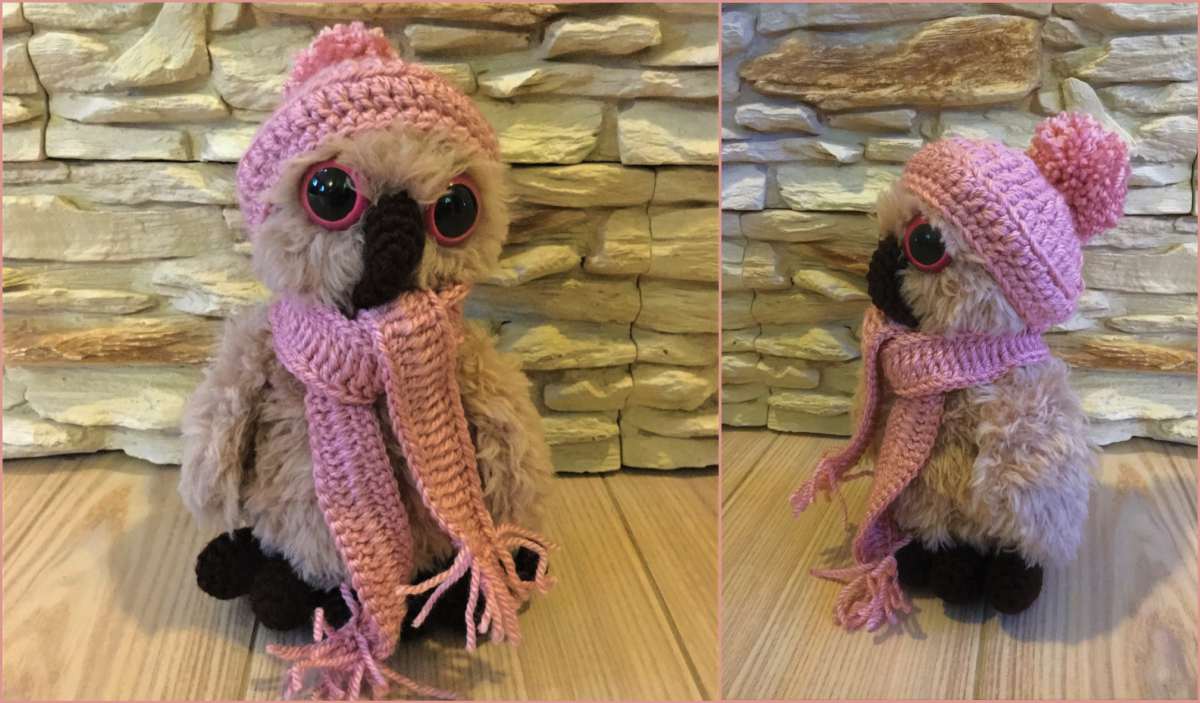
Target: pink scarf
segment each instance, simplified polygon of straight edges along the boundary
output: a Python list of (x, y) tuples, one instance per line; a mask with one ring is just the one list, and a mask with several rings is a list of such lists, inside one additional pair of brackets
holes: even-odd
[(881, 311), (871, 306), (864, 319), (861, 334), (863, 360), (863, 409), (853, 436), (847, 448), (821, 459), (814, 475), (793, 494), (791, 500), (797, 514), (809, 506), (818, 491), (834, 494), (838, 483), (855, 477), (845, 473), (860, 460), (874, 434), (880, 393), (878, 364), (895, 400), (888, 415), (867, 504), (867, 513), (853, 542), (854, 565), (845, 569), (815, 570), (813, 575), (845, 583), (835, 602), (835, 622), (851, 630), (864, 626), (872, 632), (885, 622), (896, 623), (898, 611), (909, 613), (910, 606), (899, 587), (895, 553), (910, 541), (894, 522), (889, 507), (927, 462), (937, 436), (942, 417), (944, 393), (992, 382), (1017, 366), (1039, 362), (1050, 355), (1042, 336), (1029, 332), (1009, 337), (967, 334), (943, 338), (917, 332), (887, 320)]
[[(493, 640), (519, 642), (517, 610), (536, 591), (544, 593), (551, 585), (546, 573), (548, 544), (542, 537), (512, 525), (495, 526), (487, 509), (457, 380), (458, 348), (463, 337), (462, 302), (469, 289), (463, 285), (442, 292), (416, 291), (404, 294), (393, 304), (363, 312), (351, 321), (334, 309), (282, 298), (269, 312), (277, 358), (306, 388), (305, 401), (317, 499), (350, 577), (341, 590), (352, 617), (341, 629), (330, 629), (319, 609), (314, 620), (314, 644), (299, 646), (271, 646), (268, 651), (293, 663), (287, 674), (285, 696), (300, 691), (306, 669), (323, 669), (317, 695), (323, 698), (358, 698), (364, 678), (377, 696), (395, 682), (423, 697), (451, 697), (448, 693), (418, 684), (383, 666), (399, 639), (408, 595), (434, 590), (413, 624), (418, 627), (446, 589), (469, 572), (470, 586), (466, 618), (468, 650), (476, 646), (476, 633), (490, 633)], [(384, 394), (390, 421), (422, 500), (459, 550), (451, 568), (420, 584), (409, 585), (413, 569), (411, 530), (375, 412), (375, 400)], [(519, 579), (510, 550), (525, 546), (539, 556), (534, 582)], [(485, 597), (484, 613), (477, 627), (475, 617), (480, 596)]]

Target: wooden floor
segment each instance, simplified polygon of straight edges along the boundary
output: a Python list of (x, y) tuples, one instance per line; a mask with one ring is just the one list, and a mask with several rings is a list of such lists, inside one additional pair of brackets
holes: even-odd
[[(278, 699), (282, 667), (263, 651), (267, 642), (304, 639), (303, 632), (282, 638), (258, 626), (245, 601), (221, 602), (205, 596), (195, 585), (192, 570), (196, 554), (212, 535), (198, 533), (176, 494), (177, 470), (149, 465), (115, 452), (91, 456), (5, 462), (4, 471), (4, 606), (3, 699)], [(550, 559), (558, 586), (522, 614), (522, 646), (484, 644), (472, 655), (464, 651), (460, 638), (428, 638), (402, 647), (394, 662), (398, 672), (474, 699), (695, 699), (711, 697), (717, 686), (716, 615), (716, 474), (711, 471), (637, 472), (557, 478), (544, 532), (560, 546)]]
[[(795, 520), (786, 499), (825, 451), (846, 442), (822, 437), (727, 430), (723, 442), (723, 687), (727, 698), (967, 698), (990, 699), (1021, 698), (1196, 698), (1197, 602), (1196, 448), (1138, 440), (1107, 447), (1092, 500), (1088, 534), (1078, 560), (1064, 571), (1048, 572), (1042, 596), (1028, 612), (1005, 618), (981, 605), (949, 609), (933, 598), (918, 598), (902, 628), (874, 633), (844, 631), (832, 624), (831, 607), (838, 585), (809, 576), (810, 568), (839, 564), (847, 543), (839, 508), (822, 500)], [(866, 494), (867, 480), (843, 488), (853, 519)]]

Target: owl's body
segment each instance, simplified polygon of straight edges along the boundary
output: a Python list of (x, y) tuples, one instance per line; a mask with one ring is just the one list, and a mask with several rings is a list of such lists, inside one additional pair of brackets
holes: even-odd
[[(248, 525), (268, 556), (282, 556), (309, 587), (323, 591), (333, 589), (346, 580), (346, 571), (316, 498), (303, 385), (284, 368), (275, 355), (266, 306), (256, 306), (229, 321), (216, 359), (188, 405), (181, 493), (194, 514), (227, 531)], [(458, 365), (458, 380), (468, 421), (471, 425), (487, 504), (496, 522), (538, 526), (538, 505), (551, 472), (548, 451), (541, 436), (539, 419), (529, 395), (529, 383), (512, 360), (497, 353), (484, 329), (468, 322)], [(405, 466), (403, 454), (393, 435), (385, 429), (388, 451), (410, 522), (414, 547), (414, 569), (419, 573), (434, 572), (454, 555), (453, 545), (424, 505)], [(376, 406), (381, 428), (388, 428), (385, 408)]]
[(866, 518), (854, 540), (855, 572), (837, 605), (837, 619), (847, 626), (877, 628), (906, 606), (899, 589), (928, 589), (948, 603), (967, 603), (982, 597), (1000, 613), (1017, 614), (1032, 605), (1042, 589), (1044, 569), (1073, 560), (1082, 541), (1097, 450), (1087, 438), (1085, 414), (1068, 381), (1068, 365), (1053, 356), (1042, 334), (1071, 317), (1082, 289), (1082, 243), (1118, 222), (1130, 172), (1124, 143), (1087, 116), (1068, 112), (1042, 122), (1027, 153), (996, 142), (948, 138), (927, 145), (911, 158), (900, 179), (879, 194), (877, 205), (881, 236), (867, 271), (868, 292), (872, 302), (860, 333), (864, 370), (855, 403), (855, 435), (848, 448), (821, 461), (816, 475), (793, 498), (802, 510), (819, 489), (829, 489), (860, 458), (875, 469)]
[[(472, 101), (428, 69), (402, 60), (381, 31), (356, 24), (326, 28), (297, 59), (279, 107), (262, 126), (238, 166), (238, 194), (257, 275), (272, 293), (271, 302), (245, 310), (227, 324), (216, 356), (185, 410), (181, 497), (203, 526), (222, 533), (199, 554), (196, 569), (199, 586), (215, 598), (247, 597), (259, 621), (276, 630), (308, 625), (318, 607), (337, 630), (337, 647), (351, 647), (359, 635), (373, 640), (372, 657), (382, 656), (429, 601), (433, 620), (452, 623), (475, 638), (474, 618), (489, 622), (492, 639), (516, 637), (516, 608), (547, 588), (546, 541), (532, 529), (552, 467), (529, 384), (514, 360), (499, 355), (485, 329), (462, 319), (463, 296), (496, 268), (509, 227), (509, 186), (496, 135)], [(370, 666), (348, 655), (350, 680)]]
[(992, 383), (946, 393), (942, 423), (926, 466), (898, 497), (892, 507), (898, 525), (931, 552), (966, 545), (985, 555), (1002, 549), (1015, 552), (1032, 565), (1052, 566), (1070, 562), (1082, 538), (1095, 452), (1086, 439), (1085, 419), (1076, 397), (1067, 382), (1067, 366), (1056, 358), (1014, 369)]

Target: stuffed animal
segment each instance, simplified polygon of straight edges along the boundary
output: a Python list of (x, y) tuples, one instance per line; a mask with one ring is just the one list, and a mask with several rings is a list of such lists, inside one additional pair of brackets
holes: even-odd
[(247, 595), (254, 612), (268, 628), (287, 629), (314, 621), (315, 643), (271, 650), (291, 663), (286, 693), (300, 691), (306, 669), (323, 669), (316, 693), (325, 698), (357, 697), (364, 679), (376, 695), (395, 682), (423, 696), (440, 695), (383, 667), (405, 626), (419, 626), (435, 609), (464, 624), (469, 649), (480, 633), (517, 643), (517, 608), (549, 586), (546, 540), (533, 531), (551, 463), (527, 380), (514, 362), (498, 354), (485, 330), (463, 320), (463, 300), (472, 284), (496, 266), (508, 226), (506, 174), (494, 132), (469, 99), (427, 68), (401, 60), (380, 31), (357, 23), (324, 29), (296, 59), (280, 105), (261, 127), (236, 170), (238, 194), (252, 247), (253, 267), (272, 293), (272, 300), (230, 319), (214, 359), (186, 409), (180, 494), (199, 521), (226, 531), (200, 553), (195, 570), (200, 587), (219, 599)]
[(1081, 541), (1096, 451), (1085, 436), (1085, 417), (1068, 381), (1068, 367), (1050, 352), (1041, 334), (1072, 316), (1083, 288), (1081, 246), (1121, 218), (1130, 170), (1124, 143), (1086, 114), (1062, 113), (1038, 124), (1031, 146), (1023, 153), (994, 142), (949, 138), (926, 145), (908, 161), (899, 180), (878, 199), (881, 240), (869, 266), (868, 287), (872, 303), (860, 331), (863, 369), (855, 404), (856, 426), (849, 447), (820, 461), (813, 477), (792, 496), (794, 509), (804, 511), (819, 491), (830, 493), (864, 455), (875, 467), (865, 512), (852, 545), (854, 563), (850, 568), (816, 571), (816, 575), (845, 583), (835, 602), (835, 621), (848, 628), (874, 630), (911, 609), (903, 589), (928, 588), (948, 604), (984, 600), (1001, 613), (1020, 613), (1040, 595), (1044, 568), (1071, 561)]

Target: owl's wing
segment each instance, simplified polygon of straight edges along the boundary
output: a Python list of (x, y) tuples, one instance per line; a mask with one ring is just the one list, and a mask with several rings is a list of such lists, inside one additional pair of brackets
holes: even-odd
[(187, 403), (182, 421), (183, 453), (179, 491), (185, 505), (204, 527), (232, 530), (239, 526), (241, 507), (240, 488), (251, 457), (254, 428), (273, 350), (266, 305), (258, 305), (241, 312), (227, 321), (215, 357), (206, 370), (203, 379)]

